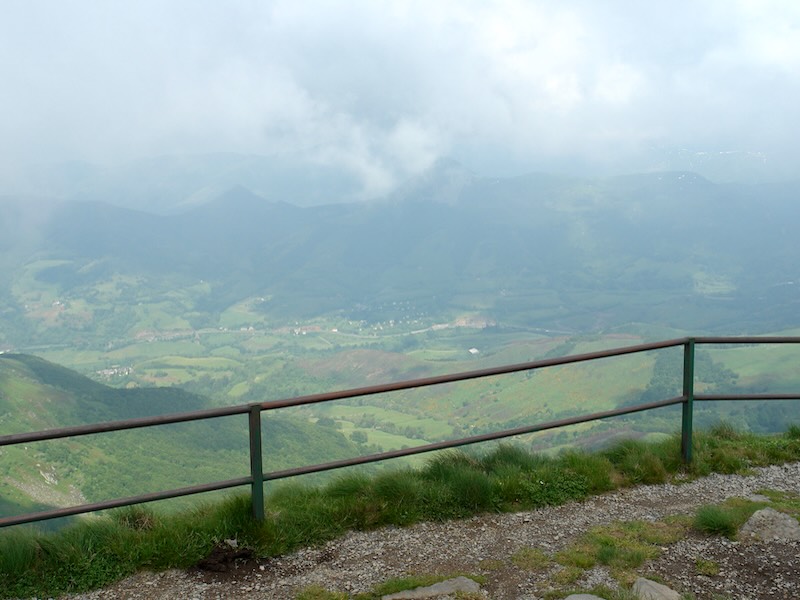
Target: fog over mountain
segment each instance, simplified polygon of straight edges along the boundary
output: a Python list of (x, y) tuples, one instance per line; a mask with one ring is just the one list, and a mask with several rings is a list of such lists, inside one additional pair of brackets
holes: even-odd
[[(453, 161), (442, 161), (380, 200), (302, 206), (274, 197), (264, 197), (239, 184), (196, 204), (183, 205), (180, 193), (161, 206), (163, 215), (135, 209), (123, 202), (41, 200), (33, 209), (28, 198), (8, 198), (0, 206), (2, 222), (27, 222), (24, 235), (9, 227), (0, 274), (0, 294), (7, 323), (23, 327), (16, 335), (6, 334), (10, 345), (32, 340), (44, 343), (96, 328), (99, 343), (109, 326), (123, 322), (118, 311), (182, 294), (186, 299), (170, 308), (171, 314), (192, 313), (194, 327), (217, 327), (220, 312), (251, 298), (268, 298), (257, 311), (278, 320), (337, 314), (350, 319), (397, 319), (409, 303), (428, 314), (479, 313), (491, 321), (507, 325), (571, 331), (597, 331), (643, 322), (683, 329), (728, 332), (766, 332), (796, 326), (800, 253), (792, 225), (800, 220), (799, 183), (717, 184), (691, 172), (666, 172), (603, 178), (579, 178), (535, 173), (511, 178), (481, 177)], [(54, 320), (33, 308), (47, 297), (61, 306), (82, 307), (71, 321), (67, 312)], [(106, 298), (109, 287), (116, 290), (111, 313)]]

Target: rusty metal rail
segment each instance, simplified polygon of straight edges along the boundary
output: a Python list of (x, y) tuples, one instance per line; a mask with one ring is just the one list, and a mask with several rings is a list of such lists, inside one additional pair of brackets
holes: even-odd
[[(250, 476), (82, 505), (0, 518), (0, 527), (33, 522), (236, 487), (250, 485), (254, 518), (264, 519), (263, 482), (269, 481), (485, 442), (674, 405), (682, 404), (682, 457), (685, 462), (691, 461), (693, 401), (748, 400), (800, 400), (800, 394), (703, 395), (694, 393), (695, 345), (700, 344), (728, 345), (757, 344), (799, 344), (800, 337), (700, 337), (682, 338), (470, 371), (324, 393), (307, 395), (275, 401), (77, 426), (0, 436), (0, 447), (4, 446), (208, 419), (247, 413), (250, 445)], [(679, 346), (684, 348), (683, 395), (658, 401), (461, 438), (318, 464), (264, 473), (261, 440), (261, 412), (431, 386), (627, 355)]]

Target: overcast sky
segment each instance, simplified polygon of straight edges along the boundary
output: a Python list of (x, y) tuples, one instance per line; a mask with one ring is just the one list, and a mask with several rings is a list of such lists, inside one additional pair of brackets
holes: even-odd
[(0, 160), (6, 168), (69, 158), (110, 164), (150, 155), (224, 151), (300, 157), (357, 174), (368, 191), (379, 192), (426, 168), (439, 157), (454, 157), (477, 171), (542, 170), (553, 164), (620, 165), (654, 146), (718, 150), (740, 150), (797, 156), (800, 115), (800, 3), (796, 0), (545, 1), (431, 0), (414, 1), (190, 0), (83, 1), (0, 0)]

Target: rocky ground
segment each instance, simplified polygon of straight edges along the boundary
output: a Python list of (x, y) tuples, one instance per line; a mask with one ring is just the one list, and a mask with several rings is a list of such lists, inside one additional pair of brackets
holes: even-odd
[[(207, 599), (234, 598), (294, 599), (299, 591), (312, 584), (351, 595), (370, 590), (388, 579), (414, 574), (463, 574), (483, 576), (480, 596), (494, 600), (535, 600), (547, 592), (562, 567), (552, 561), (539, 568), (523, 568), (511, 559), (522, 548), (537, 548), (549, 556), (571, 544), (589, 528), (617, 521), (655, 521), (671, 515), (688, 514), (703, 504), (718, 503), (735, 496), (747, 498), (764, 489), (800, 494), (800, 463), (757, 469), (749, 476), (715, 475), (686, 483), (645, 486), (621, 490), (578, 503), (513, 514), (488, 514), (457, 522), (420, 524), (409, 528), (389, 528), (368, 532), (354, 532), (336, 541), (278, 558), (256, 559), (230, 546), (201, 569), (156, 573), (142, 572), (109, 588), (68, 598), (91, 600), (118, 598), (145, 600), (175, 598)], [(638, 574), (662, 580), (681, 593), (691, 593), (696, 600), (800, 598), (800, 542), (787, 540), (732, 541), (722, 537), (690, 534), (676, 543), (662, 547), (661, 556), (637, 569)], [(588, 589), (597, 584), (618, 585), (605, 568), (588, 569), (572, 587)], [(699, 572), (698, 559), (718, 565), (718, 573)]]

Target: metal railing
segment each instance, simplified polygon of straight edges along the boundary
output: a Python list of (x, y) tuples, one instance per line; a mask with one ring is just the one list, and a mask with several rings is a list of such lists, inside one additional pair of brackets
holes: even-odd
[[(723, 394), (707, 395), (695, 394), (695, 347), (699, 344), (733, 345), (742, 344), (799, 344), (800, 337), (698, 337), (675, 339), (470, 371), (304, 396), (275, 401), (77, 426), (0, 436), (0, 447), (49, 440), (224, 417), (239, 414), (248, 414), (250, 474), (233, 479), (75, 506), (0, 518), (0, 527), (15, 525), (149, 502), (250, 485), (253, 516), (257, 519), (264, 519), (264, 482), (457, 447), (537, 432), (675, 405), (682, 405), (681, 432), (681, 450), (684, 463), (692, 460), (693, 405), (695, 401), (742, 400), (800, 400), (800, 394)], [(589, 361), (683, 346), (683, 372), (682, 395), (671, 398), (472, 436), (283, 470), (263, 473), (261, 434), (261, 412), (431, 386)]]

